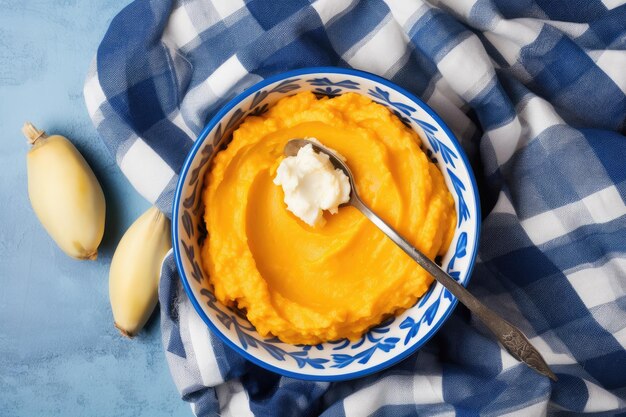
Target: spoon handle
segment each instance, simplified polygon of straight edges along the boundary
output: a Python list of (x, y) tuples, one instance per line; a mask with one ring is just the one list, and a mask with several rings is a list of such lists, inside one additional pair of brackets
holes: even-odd
[(373, 223), (406, 253), (448, 290), (486, 325), (511, 355), (539, 373), (557, 382), (557, 377), (551, 370), (541, 355), (520, 330), (505, 320), (492, 310), (485, 306), (460, 284), (443, 271), (439, 266), (407, 241), (397, 232), (363, 203), (353, 192), (349, 203), (359, 210)]

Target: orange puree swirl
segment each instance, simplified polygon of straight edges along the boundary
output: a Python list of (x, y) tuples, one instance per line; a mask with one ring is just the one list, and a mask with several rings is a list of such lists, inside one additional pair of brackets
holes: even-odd
[(344, 156), (353, 173), (360, 196), (370, 207), (418, 248), (432, 258), (446, 252), (453, 236), (456, 217), (453, 199), (439, 171), (420, 148), (421, 139), (386, 108), (361, 95), (350, 93), (333, 98), (318, 99), (309, 91), (282, 99), (263, 115), (247, 117), (235, 132), (228, 148), (217, 154), (207, 175), (203, 195), (206, 210), (204, 215), (208, 236), (202, 249), (202, 261), (218, 299), (225, 304), (245, 309), (248, 318), (263, 337), (273, 335), (288, 343), (313, 344), (343, 338), (355, 339), (387, 317), (412, 306), (428, 289), (433, 279), (353, 207), (341, 207), (336, 215), (325, 214), (326, 224), (322, 227), (308, 226), (288, 211), (283, 200), (283, 190), (272, 182), (286, 142), (293, 138), (315, 137)]

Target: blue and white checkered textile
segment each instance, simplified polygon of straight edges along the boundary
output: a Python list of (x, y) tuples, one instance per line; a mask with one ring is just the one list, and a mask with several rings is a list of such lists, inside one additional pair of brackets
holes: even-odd
[(511, 358), (461, 305), (441, 330), (422, 350), (392, 368), (369, 377), (341, 383), (306, 382), (276, 375), (247, 362), (212, 335), (192, 307), (182, 288), (170, 253), (164, 265), (160, 291), (163, 342), (171, 372), (183, 399), (190, 402), (195, 415), (249, 416), (300, 415), (348, 416), (479, 415), (536, 416), (626, 412), (626, 47), (626, 5), (624, 0), (364, 0), (253, 0), (245, 3), (241, 0), (135, 0), (114, 19), (100, 47), (85, 86), (86, 106), (99, 132), (129, 180), (142, 195), (169, 215), (177, 174), (195, 138), (214, 113), (230, 98), (268, 75), (305, 66), (349, 66), (382, 75), (418, 95), (441, 115), (467, 150), (479, 180), (484, 220), (479, 257), (469, 288), (483, 302), (523, 329), (560, 378), (555, 384)]

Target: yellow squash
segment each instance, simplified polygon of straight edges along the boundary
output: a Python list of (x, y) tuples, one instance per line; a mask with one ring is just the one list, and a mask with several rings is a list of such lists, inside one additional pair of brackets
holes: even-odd
[(155, 307), (158, 299), (158, 287), (161, 263), (171, 247), (170, 220), (155, 207), (152, 207), (139, 217), (125, 233), (117, 247), (110, 266), (109, 283), (109, 294), (115, 325), (124, 336), (133, 337), (145, 324)]
[(58, 135), (48, 136), (30, 123), (25, 123), (22, 130), (32, 147), (27, 155), (28, 191), (32, 207), (47, 232), (62, 250), (70, 256), (79, 259), (88, 259), (93, 260), (97, 258), (97, 249), (102, 239), (105, 221), (105, 201), (102, 189), (93, 172), (83, 157), (68, 139)]

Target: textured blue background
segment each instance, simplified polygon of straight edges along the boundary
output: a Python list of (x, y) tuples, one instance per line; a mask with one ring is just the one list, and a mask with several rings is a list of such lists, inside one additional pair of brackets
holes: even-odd
[[(188, 406), (179, 399), (167, 367), (161, 346), (158, 318), (153, 317), (146, 331), (133, 341), (121, 338), (113, 326), (108, 297), (108, 268), (113, 251), (124, 231), (148, 205), (130, 186), (99, 139), (87, 115), (82, 96), (82, 87), (90, 62), (111, 19), (129, 0), (84, 1), (76, 0), (0, 0), (0, 213), (0, 416), (67, 416), (78, 415), (101, 416), (152, 416), (191, 415)], [(28, 201), (25, 158), (28, 147), (19, 129), (26, 119), (50, 133), (59, 133), (70, 137), (91, 165), (103, 186), (107, 201), (106, 230), (98, 261), (94, 262), (73, 260), (64, 255), (54, 244), (37, 221)]]

